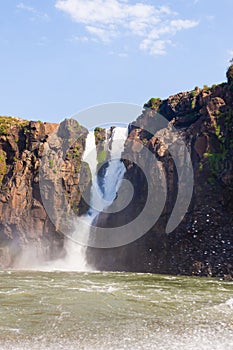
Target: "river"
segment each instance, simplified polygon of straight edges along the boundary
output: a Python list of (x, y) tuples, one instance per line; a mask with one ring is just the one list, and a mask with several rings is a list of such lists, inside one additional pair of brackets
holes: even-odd
[(71, 350), (76, 349), (105, 349), (109, 350), (128, 349), (189, 350), (193, 349), (224, 350), (233, 349), (233, 283), (214, 279), (187, 277), (180, 277), (146, 274), (126, 273), (74, 272), (2, 271), (0, 275), (0, 350), (55, 349)]

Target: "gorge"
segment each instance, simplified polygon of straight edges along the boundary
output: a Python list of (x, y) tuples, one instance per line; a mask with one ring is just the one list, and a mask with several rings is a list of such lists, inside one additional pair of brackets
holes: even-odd
[[(47, 266), (58, 266), (57, 262), (65, 262), (74, 268), (74, 264), (85, 255), (83, 262), (79, 263), (78, 270), (86, 264), (96, 270), (127, 271), (212, 276), (225, 276), (230, 279), (233, 277), (233, 204), (233, 79), (230, 66), (227, 74), (228, 82), (211, 87), (197, 88), (189, 92), (180, 93), (163, 100), (152, 98), (144, 106), (142, 114), (124, 130), (114, 125), (109, 129), (98, 127), (91, 133), (73, 119), (66, 119), (60, 125), (5, 117), (0, 117), (0, 268), (18, 268), (46, 262)], [(149, 178), (154, 186), (161, 180), (160, 188), (167, 193), (165, 201), (161, 201), (162, 211), (158, 219), (140, 238), (128, 244), (109, 247), (94, 246), (96, 241), (88, 242), (89, 248), (82, 247), (75, 250), (76, 242), (71, 249), (69, 237), (78, 242), (81, 238), (73, 236), (82, 218), (86, 218), (96, 225), (96, 238), (102, 229), (108, 230), (126, 225), (137, 217), (143, 209), (147, 200), (149, 188), (144, 172), (136, 165), (144, 161), (147, 166)], [(192, 199), (187, 212), (180, 224), (171, 233), (166, 233), (167, 224), (173, 211), (180, 185), (175, 162), (168, 148), (180, 139), (185, 143), (191, 157), (194, 179)], [(149, 131), (154, 121), (158, 119), (158, 113), (166, 119), (168, 126), (161, 125), (152, 135)], [(181, 167), (185, 169), (187, 164), (181, 147), (175, 150)], [(120, 193), (132, 200), (123, 209), (117, 206)], [(154, 163), (147, 162), (147, 150), (153, 155)], [(133, 185), (126, 192), (123, 179)], [(147, 217), (153, 217), (155, 210), (151, 207)], [(100, 214), (96, 215), (93, 205), (99, 207)], [(72, 248), (75, 258), (69, 261)], [(88, 158), (88, 144), (92, 156)], [(114, 135), (120, 143), (114, 142)], [(96, 167), (98, 176), (94, 175)], [(183, 179), (187, 176), (184, 170)], [(84, 239), (89, 238), (84, 234)]]

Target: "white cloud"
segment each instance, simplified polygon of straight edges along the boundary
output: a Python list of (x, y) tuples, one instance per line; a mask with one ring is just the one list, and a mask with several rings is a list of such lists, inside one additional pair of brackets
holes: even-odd
[(29, 12), (33, 12), (34, 14), (35, 10), (33, 7), (26, 5), (23, 3), (19, 3), (17, 6), (17, 8), (29, 11)]
[(34, 7), (26, 5), (22, 2), (17, 5), (17, 7), (18, 9), (28, 11), (32, 15), (31, 19), (34, 20), (36, 18), (37, 18), (47, 21), (49, 20), (49, 17), (47, 13), (43, 13), (34, 8)]
[(56, 8), (70, 15), (73, 20), (83, 26), (87, 34), (91, 37), (103, 42), (108, 43), (118, 37), (126, 37), (133, 36), (138, 42), (138, 47), (142, 50), (152, 55), (162, 55), (166, 53), (166, 47), (172, 43), (171, 39), (177, 32), (198, 26), (198, 22), (190, 19), (179, 19), (177, 13), (173, 11), (167, 6), (162, 6), (158, 7), (140, 2), (133, 4), (125, 0), (56, 0)]
[(175, 32), (185, 29), (189, 29), (195, 27), (198, 23), (196, 21), (188, 20), (184, 20), (178, 19), (180, 20), (173, 20), (170, 22), (171, 26), (171, 27), (174, 31)]
[(158, 56), (159, 55), (165, 55), (166, 53), (166, 47), (168, 44), (172, 44), (170, 40), (156, 40), (146, 39), (141, 42), (140, 47), (141, 50), (148, 51), (149, 53), (149, 54)]
[(129, 56), (127, 52), (117, 52), (111, 51), (107, 53), (112, 56), (118, 56), (120, 58), (127, 58)]
[(87, 27), (86, 25), (86, 30), (91, 34), (92, 34), (97, 37), (104, 42), (110, 42), (112, 38), (116, 37), (118, 33), (117, 32), (116, 30), (109, 28), (109, 30), (107, 30), (104, 28), (97, 27), (88, 25)]
[(82, 42), (84, 43), (89, 41), (89, 38), (86, 36), (78, 36), (76, 35), (74, 36), (70, 39), (68, 40), (71, 42)]

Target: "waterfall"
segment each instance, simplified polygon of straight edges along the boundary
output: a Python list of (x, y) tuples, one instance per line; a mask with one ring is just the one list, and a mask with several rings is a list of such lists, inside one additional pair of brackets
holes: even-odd
[(92, 210), (92, 202), (98, 200), (99, 196), (94, 197), (92, 193), (95, 193), (94, 188), (96, 189), (97, 177), (96, 171), (98, 163), (97, 160), (97, 153), (95, 141), (95, 136), (94, 131), (90, 131), (87, 136), (85, 145), (85, 149), (83, 155), (82, 160), (88, 164), (91, 174), (92, 183), (91, 192), (91, 199), (90, 208), (87, 213), (82, 216), (75, 224), (75, 231), (70, 238), (70, 239), (66, 240), (65, 249), (66, 247), (67, 254), (64, 260), (65, 265), (71, 269), (78, 271), (84, 271), (91, 270), (86, 261), (86, 247), (81, 245), (76, 242), (76, 237), (81, 233), (83, 237), (86, 237), (86, 243), (88, 240), (89, 232), (92, 221), (95, 216)]
[[(88, 135), (86, 143), (86, 149), (83, 156), (83, 161), (88, 162), (91, 172), (92, 178), (92, 182), (90, 204), (90, 208), (87, 215), (92, 222), (100, 212), (106, 207), (112, 204), (117, 194), (120, 185), (124, 175), (126, 169), (124, 165), (120, 160), (121, 156), (128, 133), (128, 129), (121, 127), (115, 127), (112, 132), (110, 140), (106, 139), (107, 149), (109, 153), (109, 158), (107, 168), (103, 180), (103, 184), (100, 189), (97, 172), (97, 155), (95, 146), (95, 142), (94, 133), (90, 132)], [(95, 152), (92, 152), (94, 148)]]
[[(86, 251), (87, 247), (77, 243), (81, 241), (87, 243), (88, 241), (91, 227), (89, 226), (104, 208), (108, 207), (115, 199), (126, 169), (124, 165), (120, 160), (121, 156), (128, 133), (128, 129), (121, 127), (115, 127), (112, 131), (109, 141), (106, 137), (105, 146), (109, 155), (109, 159), (103, 180), (103, 184), (100, 189), (98, 178), (97, 169), (98, 163), (94, 132), (90, 131), (87, 136), (85, 149), (82, 160), (88, 164), (91, 172), (92, 182), (90, 193), (90, 207), (87, 213), (78, 218), (75, 224), (75, 231), (70, 238), (66, 240), (65, 245), (67, 253), (66, 257), (64, 259), (55, 261), (50, 268), (64, 270), (87, 271), (93, 270), (93, 268), (88, 265), (86, 259)], [(106, 136), (108, 135), (106, 130)]]
[(120, 160), (122, 151), (123, 151), (125, 142), (128, 134), (128, 129), (121, 127), (117, 127), (113, 129), (111, 142), (110, 155), (110, 160), (106, 172), (104, 180), (103, 197), (106, 202), (110, 205), (114, 200), (125, 172), (125, 168), (124, 164)]
[(99, 196), (97, 184), (97, 176), (96, 172), (98, 163), (97, 160), (97, 153), (95, 141), (95, 136), (94, 131), (90, 131), (87, 136), (85, 146), (85, 150), (83, 154), (82, 160), (88, 164), (91, 174), (92, 184), (91, 189), (91, 193), (90, 208), (87, 213), (83, 215), (79, 218), (75, 224), (75, 231), (70, 238), (66, 242), (66, 247), (67, 254), (64, 260), (65, 264), (68, 263), (71, 269), (80, 271), (84, 271), (91, 270), (86, 261), (86, 247), (81, 245), (76, 242), (77, 237), (82, 236), (87, 243), (90, 229), (90, 225), (96, 215), (95, 211), (92, 208), (92, 203), (99, 201)]

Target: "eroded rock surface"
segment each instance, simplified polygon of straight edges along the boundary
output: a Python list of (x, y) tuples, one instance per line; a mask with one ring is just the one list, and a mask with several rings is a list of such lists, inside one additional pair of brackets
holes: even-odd
[[(125, 178), (130, 180), (134, 187), (135, 194), (132, 202), (124, 211), (118, 214), (101, 214), (97, 223), (102, 227), (112, 227), (126, 224), (128, 219), (132, 219), (140, 213), (146, 201), (147, 195), (147, 184), (142, 172), (137, 166), (141, 157), (149, 169), (151, 180), (159, 182), (161, 186), (165, 185), (156, 168), (163, 171), (166, 179), (167, 195), (166, 203), (162, 214), (157, 222), (144, 236), (132, 243), (121, 247), (110, 249), (89, 249), (88, 258), (97, 268), (101, 269), (180, 274), (187, 274), (211, 276), (231, 276), (233, 271), (233, 140), (233, 90), (232, 79), (227, 83), (203, 89), (197, 88), (190, 92), (180, 93), (170, 97), (166, 100), (152, 99), (145, 105), (145, 110), (130, 127), (130, 133), (122, 155), (127, 169)], [(168, 148), (179, 139), (184, 141), (190, 153), (194, 172), (194, 189), (192, 199), (185, 217), (176, 229), (169, 234), (165, 233), (166, 227), (174, 207), (179, 189), (185, 182), (185, 173), (186, 165), (182, 149), (176, 146), (175, 150), (180, 166), (184, 168), (183, 179), (178, 183), (177, 170), (172, 156)], [(155, 133), (149, 132), (158, 118), (157, 111), (169, 121), (167, 128), (162, 127)], [(142, 153), (143, 147), (147, 147), (154, 156), (154, 163), (146, 158), (146, 152)], [(128, 161), (130, 155), (134, 162)], [(154, 214), (152, 207), (150, 216)], [(173, 126), (175, 131), (171, 132)]]
[[(87, 130), (82, 127), (74, 120), (67, 119), (60, 124), (56, 124), (28, 121), (16, 118), (0, 117), (0, 161), (1, 165), (0, 178), (0, 267), (10, 267), (14, 265), (15, 258), (28, 246), (38, 258), (49, 259), (57, 258), (65, 254), (63, 247), (64, 236), (60, 226), (65, 224), (67, 217), (71, 214), (86, 211), (85, 205), (81, 203), (80, 184), (80, 175), (81, 159), (85, 145)], [(86, 174), (82, 172), (82, 182), (84, 186), (89, 184), (88, 169), (86, 169)]]

